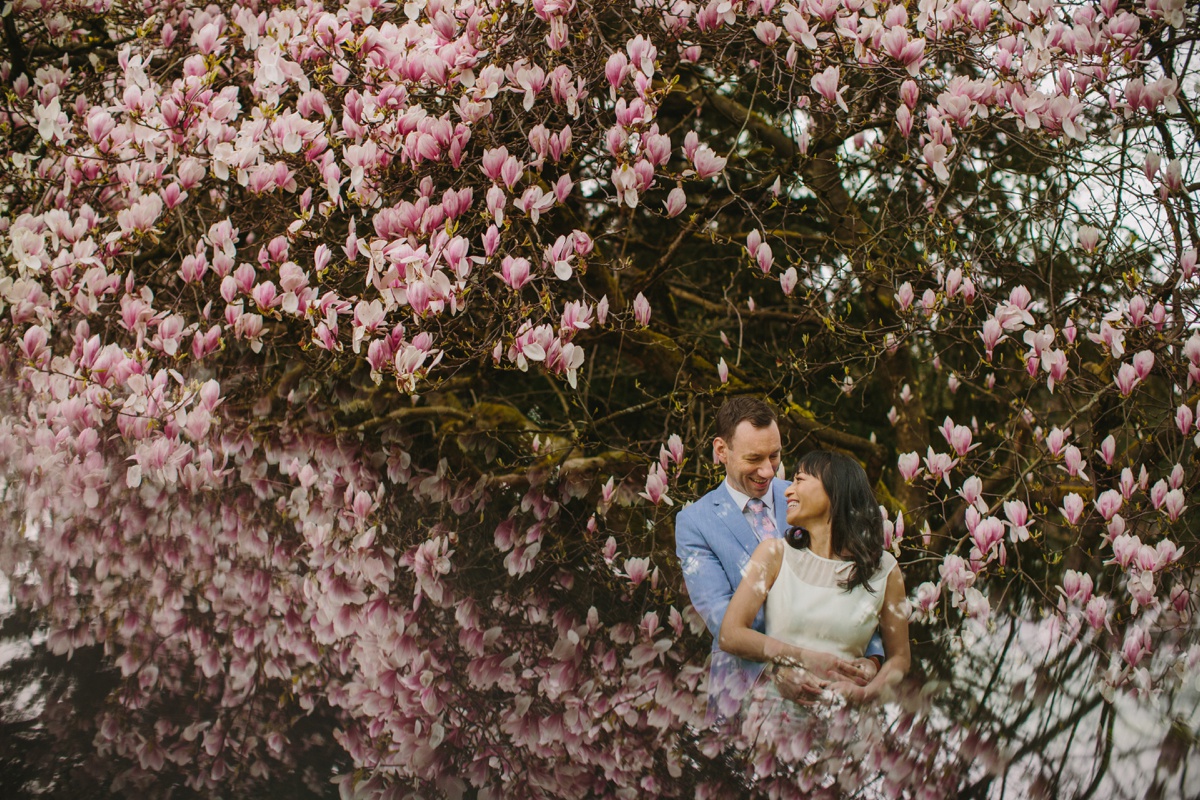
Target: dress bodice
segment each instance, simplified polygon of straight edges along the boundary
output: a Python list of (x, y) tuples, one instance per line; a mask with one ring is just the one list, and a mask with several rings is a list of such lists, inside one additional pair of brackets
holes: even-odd
[(833, 654), (845, 659), (861, 658), (878, 624), (888, 575), (898, 565), (896, 560), (888, 551), (883, 553), (879, 568), (869, 581), (870, 589), (858, 585), (849, 593), (839, 585), (850, 573), (854, 563), (823, 558), (806, 549), (785, 546), (783, 562), (766, 600), (766, 635), (799, 647)]

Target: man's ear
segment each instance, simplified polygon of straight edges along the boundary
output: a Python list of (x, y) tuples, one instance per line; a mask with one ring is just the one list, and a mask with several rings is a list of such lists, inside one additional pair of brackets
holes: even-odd
[(725, 464), (728, 448), (727, 444), (724, 439), (720, 437), (716, 437), (713, 442), (713, 459), (715, 463), (721, 464)]

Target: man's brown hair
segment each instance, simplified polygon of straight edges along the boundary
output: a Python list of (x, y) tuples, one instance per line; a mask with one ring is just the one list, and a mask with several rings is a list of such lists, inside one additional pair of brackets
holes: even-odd
[(772, 406), (760, 399), (750, 396), (738, 396), (726, 400), (718, 411), (716, 418), (716, 436), (730, 443), (737, 428), (742, 421), (749, 421), (753, 427), (760, 429), (768, 427), (773, 423), (777, 423), (778, 415)]

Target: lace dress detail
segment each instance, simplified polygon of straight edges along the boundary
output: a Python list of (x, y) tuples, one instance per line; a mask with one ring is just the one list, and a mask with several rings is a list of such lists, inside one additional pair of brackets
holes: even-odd
[(802, 648), (834, 654), (844, 659), (861, 658), (878, 625), (887, 577), (897, 565), (896, 559), (888, 552), (883, 553), (879, 568), (869, 581), (871, 592), (859, 585), (848, 593), (839, 585), (851, 573), (852, 562), (823, 558), (807, 550), (786, 546), (779, 573), (766, 599), (766, 635)]

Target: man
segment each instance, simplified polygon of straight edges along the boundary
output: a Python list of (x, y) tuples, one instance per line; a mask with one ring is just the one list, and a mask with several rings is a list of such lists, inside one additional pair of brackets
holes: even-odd
[[(725, 479), (717, 488), (679, 512), (676, 521), (676, 548), (691, 601), (713, 636), (709, 684), (708, 721), (737, 716), (743, 698), (763, 673), (765, 664), (746, 661), (719, 650), (717, 640), (726, 608), (758, 543), (765, 538), (781, 536), (787, 528), (785, 491), (789, 482), (776, 478), (781, 458), (781, 440), (775, 409), (761, 400), (750, 397), (736, 397), (726, 401), (718, 412), (713, 450), (716, 461), (725, 466)], [(799, 669), (780, 669), (773, 678), (782, 695), (794, 700), (810, 700), (826, 683)], [(855, 662), (837, 661), (834, 669), (838, 677), (846, 677), (865, 685), (879, 666), (871, 657), (884, 654), (877, 633), (867, 651), (869, 657)], [(756, 630), (764, 632), (764, 614), (760, 612), (753, 623)]]

